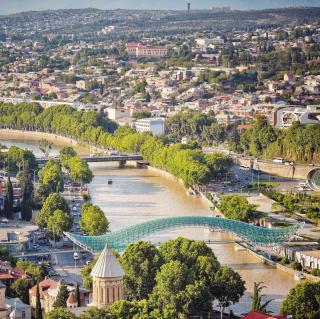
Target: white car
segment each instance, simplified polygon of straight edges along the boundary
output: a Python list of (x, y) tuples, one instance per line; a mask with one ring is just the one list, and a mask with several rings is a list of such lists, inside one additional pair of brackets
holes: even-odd
[(76, 252), (74, 252), (73, 257), (74, 260), (79, 260), (79, 254)]

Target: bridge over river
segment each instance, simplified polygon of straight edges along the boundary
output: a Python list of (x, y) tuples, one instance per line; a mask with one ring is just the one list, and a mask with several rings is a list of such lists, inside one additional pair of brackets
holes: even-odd
[(155, 233), (172, 229), (190, 227), (202, 227), (230, 232), (247, 243), (256, 247), (267, 248), (277, 247), (290, 240), (302, 226), (301, 224), (295, 224), (287, 227), (277, 228), (265, 228), (238, 221), (223, 218), (198, 216), (184, 216), (180, 217), (172, 217), (154, 220), (131, 226), (127, 228), (100, 236), (86, 236), (70, 233), (65, 233), (66, 236), (76, 244), (84, 249), (93, 252), (100, 252), (107, 245), (116, 249), (122, 252), (129, 244), (143, 239)]
[[(128, 161), (143, 162), (143, 157), (140, 155), (117, 155), (109, 156), (105, 155), (107, 156), (80, 156), (82, 159), (89, 163), (90, 162), (94, 163), (101, 162), (119, 162), (120, 164), (124, 164)], [(60, 156), (54, 156), (56, 157), (48, 158), (38, 157), (37, 160), (38, 164), (43, 165), (49, 160), (51, 159), (56, 160), (60, 160)]]

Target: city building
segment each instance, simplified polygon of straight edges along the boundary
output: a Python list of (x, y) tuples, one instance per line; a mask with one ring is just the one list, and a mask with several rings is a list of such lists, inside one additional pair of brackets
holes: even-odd
[(115, 121), (123, 118), (127, 118), (131, 116), (131, 113), (129, 109), (117, 108), (112, 108), (110, 107), (105, 110), (106, 115), (107, 113), (108, 118)]
[(289, 107), (281, 107), (274, 111), (273, 116), (273, 123), (274, 127), (281, 128), (286, 128), (291, 126), (294, 122), (298, 122), (301, 124), (320, 124), (320, 106), (314, 105), (310, 105), (306, 107), (287, 106)]
[(301, 264), (304, 268), (315, 269), (320, 269), (320, 250), (310, 250), (308, 251), (297, 251), (296, 253), (296, 257), (297, 261), (301, 263)]
[[(39, 288), (41, 304), (41, 309), (42, 307), (44, 314), (54, 309), (53, 305), (57, 297), (58, 293), (60, 289), (61, 282), (56, 281), (51, 279), (46, 279), (39, 283)], [(89, 291), (83, 288), (80, 288), (80, 296), (81, 306), (85, 306), (89, 304)], [(36, 306), (36, 293), (37, 287), (36, 285), (29, 289), (29, 300), (31, 306), (34, 310)], [(71, 293), (67, 301), (68, 307), (72, 309), (75, 308), (74, 298), (70, 296), (75, 293), (76, 287), (72, 285), (67, 285), (67, 289)]]
[(129, 56), (141, 57), (158, 58), (166, 57), (168, 53), (168, 51), (167, 46), (155, 46), (145, 45), (138, 43), (128, 43), (127, 46), (127, 52)]
[(19, 298), (5, 298), (6, 286), (0, 282), (0, 319), (31, 319), (31, 306), (23, 303)]
[(165, 132), (165, 120), (162, 118), (143, 118), (145, 119), (140, 119), (135, 122), (135, 129), (139, 132), (150, 132), (154, 135), (163, 135)]
[(103, 307), (112, 305), (112, 303), (119, 300), (124, 299), (124, 287), (123, 278), (125, 273), (122, 267), (110, 248), (107, 245), (102, 252), (97, 262), (91, 272), (91, 275), (93, 279), (92, 297), (92, 301), (90, 306)]
[(6, 308), (7, 310), (7, 314), (8, 318), (13, 319), (30, 319), (32, 318), (31, 313), (31, 306), (22, 302), (19, 298), (6, 298), (5, 301)]

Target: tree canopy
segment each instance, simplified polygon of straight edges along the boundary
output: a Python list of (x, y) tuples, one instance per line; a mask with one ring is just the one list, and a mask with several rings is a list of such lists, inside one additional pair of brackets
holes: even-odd
[(109, 230), (109, 223), (103, 211), (97, 206), (87, 203), (82, 206), (81, 211), (81, 215), (82, 217), (80, 223), (80, 227), (83, 232), (86, 233), (91, 236), (96, 236), (104, 234)]
[(285, 315), (292, 315), (296, 319), (315, 319), (320, 317), (320, 282), (310, 282), (306, 281), (306, 282), (299, 283), (296, 287), (292, 288), (289, 292), (281, 307), (281, 313)]
[(130, 244), (120, 258), (121, 264), (125, 271), (125, 276), (124, 280), (126, 293), (132, 298), (140, 300), (148, 297), (155, 285), (155, 277), (157, 272), (164, 261), (161, 254), (157, 248), (153, 245), (143, 241), (141, 241), (133, 244)]
[(237, 195), (224, 195), (221, 199), (219, 207), (221, 211), (225, 217), (231, 219), (245, 222), (249, 222), (251, 219), (255, 217), (255, 210), (256, 206), (248, 203), (248, 201), (245, 196)]
[(49, 230), (54, 236), (56, 239), (56, 237), (61, 238), (62, 236), (64, 231), (68, 231), (72, 228), (73, 220), (72, 216), (67, 212), (65, 212), (57, 208), (49, 218), (47, 222), (47, 226)]
[(56, 193), (51, 193), (46, 199), (41, 210), (40, 211), (36, 216), (36, 224), (41, 227), (47, 227), (48, 222), (49, 218), (53, 215), (55, 211), (60, 210), (66, 213), (70, 213), (70, 209), (69, 206), (66, 201), (60, 194)]
[(38, 172), (39, 177), (39, 181), (41, 184), (46, 186), (51, 192), (55, 192), (58, 193), (63, 191), (64, 187), (63, 175), (60, 164), (57, 161), (49, 160), (42, 169)]
[(76, 319), (77, 317), (72, 313), (68, 310), (63, 308), (58, 308), (49, 312), (45, 315), (44, 319)]

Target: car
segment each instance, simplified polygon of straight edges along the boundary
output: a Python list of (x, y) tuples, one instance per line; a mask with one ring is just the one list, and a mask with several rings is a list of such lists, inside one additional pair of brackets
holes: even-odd
[(52, 270), (54, 271), (50, 271), (48, 275), (51, 276), (59, 276), (59, 275), (56, 271)]
[(34, 244), (33, 247), (33, 249), (37, 250), (41, 247), (37, 244)]
[(76, 252), (74, 252), (73, 255), (73, 259), (75, 260), (79, 260), (79, 254)]
[(93, 262), (90, 260), (88, 260), (84, 263), (87, 265), (91, 264)]

